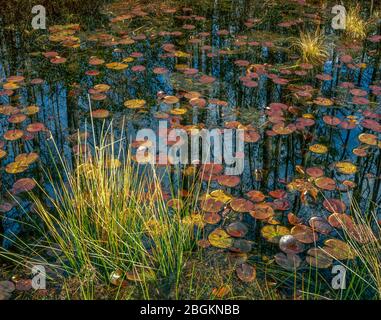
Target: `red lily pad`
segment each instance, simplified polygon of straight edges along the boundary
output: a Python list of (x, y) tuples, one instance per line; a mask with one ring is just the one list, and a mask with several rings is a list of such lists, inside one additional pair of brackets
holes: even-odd
[(318, 178), (324, 176), (324, 172), (321, 168), (315, 167), (311, 167), (306, 169), (306, 173), (310, 176), (314, 178)]
[(346, 209), (346, 206), (344, 202), (338, 199), (325, 199), (323, 203), (323, 207), (330, 212), (333, 213), (337, 212), (338, 213), (344, 213)]
[(248, 232), (248, 228), (244, 223), (240, 222), (233, 222), (227, 226), (226, 230), (229, 235), (233, 237), (240, 238), (244, 237), (247, 233)]
[(217, 181), (220, 185), (228, 187), (235, 187), (239, 184), (241, 180), (240, 177), (236, 176), (222, 175), (217, 178)]
[(13, 184), (12, 191), (13, 194), (18, 194), (22, 192), (26, 192), (30, 191), (36, 186), (36, 182), (33, 179), (29, 178), (22, 178), (18, 180)]
[(349, 215), (342, 213), (332, 213), (328, 218), (328, 220), (329, 224), (335, 228), (339, 228), (339, 229), (344, 227), (348, 229), (353, 227), (354, 223), (352, 219)]
[(269, 194), (272, 197), (276, 199), (282, 199), (287, 197), (287, 193), (286, 191), (281, 189), (277, 189), (277, 190), (270, 191)]
[(291, 213), (288, 213), (287, 218), (288, 218), (288, 222), (293, 225), (303, 224), (301, 223), (303, 223), (303, 219), (299, 218), (293, 213), (289, 212)]
[(241, 281), (246, 282), (251, 282), (255, 280), (256, 276), (256, 269), (252, 266), (246, 263), (244, 263), (242, 264), (236, 268), (236, 272), (237, 276)]
[(201, 207), (203, 211), (212, 213), (216, 213), (220, 211), (223, 208), (224, 204), (224, 203), (213, 198), (210, 198), (203, 201), (202, 202)]
[(325, 218), (321, 217), (312, 217), (309, 221), (309, 225), (311, 226), (312, 230), (323, 234), (327, 235), (333, 231), (333, 229), (329, 223)]
[(249, 199), (254, 202), (262, 202), (264, 201), (266, 197), (265, 196), (261, 191), (256, 190), (252, 190), (247, 193), (246, 194)]
[(231, 207), (234, 211), (243, 213), (246, 212), (253, 210), (254, 206), (254, 204), (250, 201), (243, 198), (236, 198), (231, 201), (230, 204)]
[(332, 191), (336, 189), (336, 182), (332, 179), (328, 177), (323, 177), (325, 176), (317, 178), (315, 181), (314, 180), (316, 186), (324, 190)]
[(221, 217), (218, 213), (212, 212), (206, 212), (203, 217), (203, 220), (207, 223), (213, 225), (219, 223), (221, 219)]
[(308, 244), (316, 242), (318, 240), (318, 236), (310, 227), (303, 225), (295, 225), (291, 230), (291, 235), (292, 235), (299, 241), (303, 243)]
[(254, 218), (260, 220), (265, 220), (273, 216), (274, 216), (274, 211), (272, 207), (267, 203), (257, 203), (259, 204), (255, 204), (253, 209), (250, 211), (250, 215)]

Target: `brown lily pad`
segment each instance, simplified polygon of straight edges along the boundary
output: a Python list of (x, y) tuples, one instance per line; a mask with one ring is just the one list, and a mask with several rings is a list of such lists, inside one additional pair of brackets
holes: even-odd
[(281, 250), (287, 254), (297, 254), (303, 252), (305, 248), (304, 244), (298, 241), (294, 236), (290, 235), (285, 235), (280, 238), (279, 242), (279, 246)]
[(236, 198), (231, 201), (230, 204), (231, 207), (234, 211), (242, 213), (251, 211), (254, 207), (254, 204), (250, 201), (243, 198)]
[(247, 233), (248, 232), (248, 228), (244, 223), (240, 222), (234, 222), (230, 224), (226, 227), (227, 234), (228, 233), (230, 236), (240, 238), (244, 237)]
[(274, 211), (272, 207), (269, 204), (265, 203), (257, 203), (259, 204), (255, 204), (253, 210), (249, 212), (252, 217), (259, 220), (264, 220), (269, 218), (273, 216), (274, 215)]
[(237, 267), (236, 269), (236, 273), (239, 279), (244, 282), (251, 282), (255, 280), (256, 276), (256, 269), (252, 266), (246, 263), (243, 263), (243, 264)]
[(308, 244), (316, 242), (318, 240), (318, 236), (310, 227), (303, 225), (295, 225), (291, 230), (291, 235), (292, 235), (299, 241), (303, 243)]

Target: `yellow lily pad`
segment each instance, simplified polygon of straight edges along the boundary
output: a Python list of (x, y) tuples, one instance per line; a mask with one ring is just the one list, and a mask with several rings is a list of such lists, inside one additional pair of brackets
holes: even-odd
[(226, 231), (220, 228), (216, 228), (213, 232), (209, 234), (208, 239), (211, 245), (218, 248), (227, 248), (231, 247), (233, 243), (233, 238), (228, 235)]
[(335, 165), (336, 168), (340, 173), (344, 174), (348, 174), (349, 175), (354, 174), (357, 172), (357, 168), (356, 165), (355, 165), (350, 162), (337, 162)]
[(124, 102), (124, 106), (130, 109), (138, 109), (143, 108), (146, 103), (146, 101), (142, 99), (132, 99)]
[(261, 230), (261, 235), (268, 241), (272, 243), (278, 243), (279, 241), (282, 236), (290, 234), (290, 230), (287, 227), (278, 225), (265, 225)]
[(310, 151), (317, 154), (326, 154), (328, 152), (328, 148), (324, 145), (320, 144), (313, 144), (315, 145), (311, 145), (309, 148)]
[(128, 66), (128, 64), (126, 64), (118, 62), (114, 62), (106, 64), (106, 66), (108, 69), (115, 70), (123, 70), (127, 68)]

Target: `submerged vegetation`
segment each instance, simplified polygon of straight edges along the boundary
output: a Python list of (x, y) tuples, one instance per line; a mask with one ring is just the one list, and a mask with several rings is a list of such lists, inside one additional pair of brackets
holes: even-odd
[[(4, 267), (0, 273), (0, 299), (371, 299), (381, 299), (381, 34), (380, 7), (375, 3), (347, 1), (346, 31), (332, 30), (331, 1), (269, 0), (263, 3), (255, 0), (141, 1), (61, 1), (39, 1), (48, 8), (48, 30), (31, 30), (28, 15), (18, 17), (8, 3), (0, 8), (1, 16), (0, 45), (0, 136), (1, 183), (0, 202), (0, 260)], [(243, 159), (243, 171), (231, 176), (224, 171), (231, 165), (225, 152), (219, 164), (217, 149), (211, 148), (211, 163), (192, 162), (172, 164), (177, 155), (152, 147), (163, 143), (169, 147), (185, 145), (186, 138), (175, 139), (167, 132), (180, 128), (187, 138), (195, 130), (207, 129), (225, 133), (224, 129), (241, 130), (242, 152), (232, 147), (237, 159)], [(47, 289), (32, 290), (31, 268), (43, 265), (47, 277)], [(202, 138), (200, 148), (216, 146), (218, 142)], [(142, 129), (154, 134), (143, 141), (137, 137)], [(345, 273), (337, 288), (334, 269)], [(148, 161), (138, 161), (138, 153), (146, 154)]]

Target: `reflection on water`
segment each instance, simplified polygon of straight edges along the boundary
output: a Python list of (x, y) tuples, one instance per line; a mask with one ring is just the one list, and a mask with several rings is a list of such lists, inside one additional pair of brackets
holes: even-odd
[[(133, 141), (136, 131), (142, 128), (157, 129), (160, 119), (167, 119), (172, 127), (191, 125), (211, 128), (243, 125), (260, 135), (259, 141), (245, 143), (245, 166), (239, 186), (230, 190), (235, 197), (254, 189), (267, 193), (279, 189), (287, 190), (287, 184), (315, 176), (304, 173), (307, 168), (321, 168), (324, 176), (334, 179), (336, 185), (332, 189), (325, 180), (317, 188), (321, 194), (315, 199), (309, 193), (309, 187), (294, 186), (286, 202), (277, 209), (307, 217), (328, 215), (322, 205), (323, 197), (341, 199), (347, 203), (352, 196), (356, 196), (364, 210), (380, 202), (380, 181), (381, 175), (380, 138), (381, 126), (380, 39), (374, 37), (361, 42), (345, 42), (338, 32), (330, 29), (330, 21), (319, 16), (316, 8), (288, 0), (285, 5), (270, 1), (267, 8), (255, 1), (243, 0), (236, 1), (216, 0), (212, 1), (192, 1), (191, 8), (180, 6), (177, 11), (164, 8), (157, 13), (141, 8), (131, 8), (115, 5), (109, 9), (114, 19), (105, 27), (84, 31), (84, 26), (71, 25), (51, 28), (48, 33), (35, 31), (29, 35), (19, 30), (1, 29), (0, 77), (3, 84), (0, 94), (1, 143), (6, 154), (2, 158), (2, 179), (3, 211), (9, 216), (20, 214), (18, 209), (7, 210), (6, 204), (10, 201), (7, 192), (20, 177), (32, 177), (44, 184), (41, 167), (52, 167), (51, 134), (61, 153), (71, 162), (74, 145), (70, 137), (77, 129), (90, 131), (89, 93), (92, 110), (100, 110), (95, 121), (95, 132), (99, 134), (105, 120), (108, 125), (112, 119), (116, 136), (126, 132), (129, 139), (122, 142), (125, 149)], [(298, 53), (291, 48), (291, 37), (298, 37), (300, 29), (315, 31), (319, 23), (329, 50), (329, 56), (325, 62), (315, 67), (307, 63), (300, 64)], [(41, 161), (30, 164), (25, 171), (15, 174), (4, 170), (20, 153), (38, 152)], [(135, 99), (146, 100), (143, 108), (126, 108), (123, 103)], [(3, 138), (10, 129), (22, 130), (22, 138)], [(8, 223), (4, 218), (4, 229), (14, 232), (20, 226)], [(355, 169), (338, 169), (337, 162), (354, 164)], [(177, 96), (180, 102), (168, 103), (167, 96)], [(219, 188), (218, 181), (212, 181), (211, 188)], [(26, 119), (14, 116), (26, 113)], [(372, 134), (359, 139), (361, 133)], [(33, 122), (42, 126), (28, 127)], [(29, 203), (23, 200), (27, 211)], [(27, 106), (38, 106), (36, 110)]]

